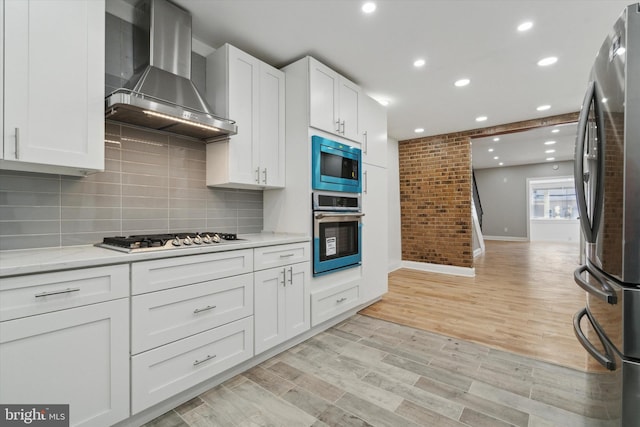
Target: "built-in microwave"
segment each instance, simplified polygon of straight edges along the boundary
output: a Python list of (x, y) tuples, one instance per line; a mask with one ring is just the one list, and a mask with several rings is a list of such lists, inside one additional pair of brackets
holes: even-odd
[(320, 190), (355, 193), (361, 193), (361, 149), (315, 135), (312, 138), (312, 186), (313, 190)]

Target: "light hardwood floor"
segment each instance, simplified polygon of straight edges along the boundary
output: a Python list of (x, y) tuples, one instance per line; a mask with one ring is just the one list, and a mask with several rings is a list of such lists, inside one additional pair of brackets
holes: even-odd
[(486, 241), (486, 252), (475, 259), (475, 277), (469, 278), (403, 269), (391, 273), (389, 277), (389, 292), (377, 303), (361, 311), (362, 314), (482, 344), (486, 346), (585, 371), (601, 369), (580, 345), (573, 333), (572, 316), (585, 305), (585, 293), (573, 281), (573, 272), (578, 266), (579, 245), (563, 243), (518, 242)]

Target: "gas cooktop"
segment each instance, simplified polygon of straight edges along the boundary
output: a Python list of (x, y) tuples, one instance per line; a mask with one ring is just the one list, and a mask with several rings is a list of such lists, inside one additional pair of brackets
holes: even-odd
[(206, 232), (192, 232), (190, 233), (177, 233), (142, 235), (135, 235), (126, 237), (122, 236), (105, 237), (101, 243), (97, 243), (95, 246), (116, 250), (128, 253), (185, 248), (203, 246), (211, 246), (238, 240), (237, 235), (232, 233)]

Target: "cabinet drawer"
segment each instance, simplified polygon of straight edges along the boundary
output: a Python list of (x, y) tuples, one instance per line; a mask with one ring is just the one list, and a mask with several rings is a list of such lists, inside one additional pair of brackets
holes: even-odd
[(135, 354), (242, 318), (253, 314), (253, 273), (241, 275), (167, 290), (134, 296), (132, 300), (132, 353)]
[(251, 316), (152, 350), (132, 357), (132, 414), (137, 413), (155, 404), (202, 382), (252, 357), (253, 353), (253, 317)]
[(310, 243), (309, 242), (298, 243), (263, 247), (254, 249), (254, 267), (255, 271), (272, 268), (310, 260)]
[(0, 321), (8, 320), (38, 314), (121, 298), (129, 296), (129, 265), (117, 265), (106, 267), (92, 268), (4, 278), (0, 281)]
[(142, 262), (132, 264), (132, 294), (138, 294), (166, 289), (252, 272), (253, 266), (253, 253), (252, 249), (216, 253), (181, 257)]
[(356, 306), (360, 301), (359, 281), (353, 281), (328, 288), (318, 292), (311, 294), (311, 304), (312, 326), (315, 326), (344, 312)]

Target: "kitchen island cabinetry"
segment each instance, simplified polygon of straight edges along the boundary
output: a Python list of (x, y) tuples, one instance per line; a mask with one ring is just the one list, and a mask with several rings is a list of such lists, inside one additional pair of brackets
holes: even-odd
[(310, 102), (309, 117), (310, 126), (356, 141), (360, 142), (359, 111), (362, 94), (361, 89), (355, 84), (315, 59), (309, 56), (309, 98)]
[(129, 417), (129, 336), (128, 265), (120, 265), (61, 272), (3, 278), (0, 287), (0, 316), (0, 400), (4, 404), (70, 404), (70, 426), (109, 426)]
[(39, 1), (35, 0), (4, 0), (4, 70), (3, 117), (4, 123), (2, 155), (0, 168), (4, 169), (73, 175), (84, 175), (104, 169), (104, 80), (105, 58), (105, 0), (66, 1), (62, 0)]
[(234, 188), (282, 188), (285, 184), (285, 81), (284, 73), (229, 44), (226, 44), (207, 57), (207, 85), (208, 100), (217, 115), (224, 117), (230, 117), (238, 123), (238, 133), (225, 140), (207, 144), (207, 185)]
[[(255, 275), (255, 353), (258, 354), (306, 331), (310, 328), (310, 291), (309, 287), (310, 275), (310, 244), (294, 244), (277, 247), (255, 249), (256, 270)], [(263, 270), (258, 270), (266, 266), (273, 267)]]

